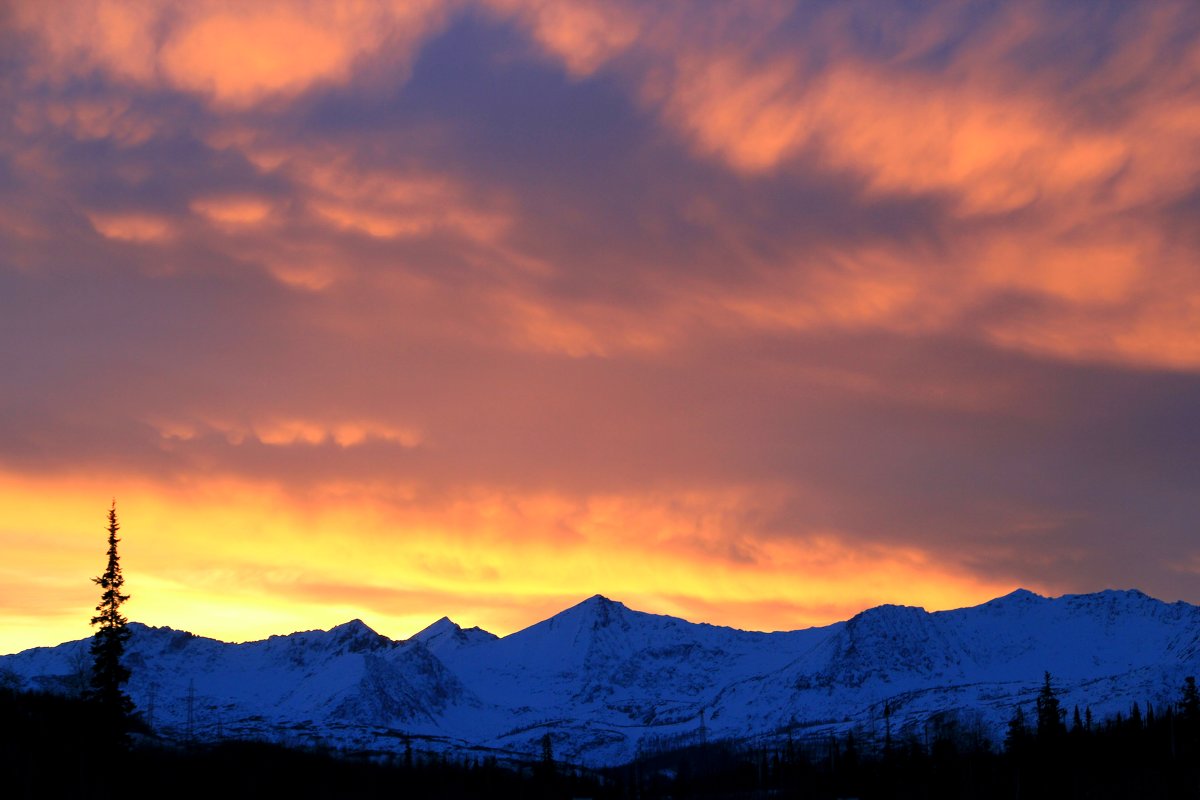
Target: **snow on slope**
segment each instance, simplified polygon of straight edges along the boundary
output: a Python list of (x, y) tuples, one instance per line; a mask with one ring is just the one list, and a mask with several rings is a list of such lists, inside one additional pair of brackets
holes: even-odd
[(600, 764), (632, 758), (647, 730), (660, 738), (695, 732), (701, 710), (712, 703), (726, 683), (783, 666), (826, 635), (818, 631), (766, 634), (691, 623), (672, 617), (641, 613), (597, 595), (544, 621), (495, 642), (486, 649), (462, 650), (442, 655), (449, 667), (495, 707), (505, 709), (500, 730), (493, 727), (483, 739), (493, 746), (537, 753), (541, 736), (549, 731), (556, 740), (556, 750)]
[[(154, 628), (134, 623), (125, 661), (133, 673), (127, 690), (142, 713), (166, 734), (186, 736), (189, 703), (192, 708), (193, 731), (197, 736), (244, 735), (307, 743), (344, 738), (336, 732), (360, 728), (402, 729), (431, 734), (441, 733), (441, 722), (478, 706), (478, 700), (420, 642), (396, 643), (357, 620), (323, 631), (308, 631), (235, 646), (168, 628)], [(79, 654), (87, 652), (87, 640), (46, 648), (37, 648), (0, 659), (0, 664), (27, 678), (27, 687), (69, 691), (81, 683), (71, 675), (79, 669)]]
[[(743, 738), (816, 735), (854, 727), (863, 739), (882, 735), (884, 707), (897, 736), (957, 713), (988, 728), (996, 739), (1017, 703), (1031, 703), (1046, 670), (1052, 673), (1066, 707), (1091, 705), (1097, 717), (1128, 709), (1131, 703), (1174, 699), (1185, 675), (1200, 673), (1200, 608), (1183, 603), (1166, 604), (1135, 591), (1045, 598), (1022, 590), (973, 608), (931, 613), (913, 607), (881, 606), (829, 627), (778, 633), (749, 632), (638, 612), (599, 595), (503, 639), (443, 618), (405, 642), (391, 641), (356, 620), (326, 631), (309, 631), (235, 646), (173, 630), (135, 625), (126, 658), (134, 676), (128, 689), (140, 709), (168, 734), (184, 735), (190, 693), (197, 736), (239, 735), (395, 751), (404, 736), (418, 737), (423, 748), (483, 747), (536, 756), (545, 732), (563, 757), (595, 764), (621, 762), (647, 748), (692, 742), (701, 735)], [(26, 686), (73, 692), (88, 658), (86, 640), (0, 657), (0, 666), (22, 676)]]
[(843, 728), (850, 725), (878, 735), (883, 725), (884, 705), (894, 714), (895, 731), (916, 730), (933, 718), (955, 713), (968, 720), (977, 717), (997, 740), (1016, 704), (1031, 704), (1046, 670), (1051, 673), (1066, 708), (1091, 706), (1099, 718), (1129, 709), (1132, 703), (1175, 699), (1184, 676), (1200, 669), (1196, 643), (1200, 628), (1200, 609), (1183, 603), (1166, 604), (1136, 592), (1107, 592), (1050, 599), (1020, 591), (977, 607), (929, 614), (921, 609), (887, 606), (866, 611), (844, 624), (818, 649), (779, 672), (729, 686), (712, 715), (720, 731)]

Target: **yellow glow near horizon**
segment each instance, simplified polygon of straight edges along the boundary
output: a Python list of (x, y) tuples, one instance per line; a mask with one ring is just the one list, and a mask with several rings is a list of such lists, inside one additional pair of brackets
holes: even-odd
[(831, 534), (758, 543), (739, 555), (722, 553), (714, 530), (697, 529), (696, 520), (741, 501), (741, 497), (602, 498), (583, 503), (552, 496), (515, 497), (482, 491), (450, 505), (428, 508), (385, 501), (360, 487), (326, 486), (299, 499), (277, 488), (219, 480), (160, 486), (142, 480), (36, 479), (0, 476), (0, 501), (14, 510), (0, 535), (9, 559), (3, 573), (10, 590), (0, 629), (0, 651), (9, 652), (86, 636), (95, 592), (89, 578), (103, 567), (105, 498), (115, 493), (122, 529), (121, 556), (131, 600), (125, 608), (130, 619), (236, 642), (304, 629), (327, 628), (356, 617), (393, 639), (407, 637), (443, 615), (502, 635), (531, 624), (598, 592), (639, 610), (750, 629), (792, 629), (836, 621), (880, 602), (918, 603), (932, 609), (971, 605), (1012, 588), (980, 581), (936, 563), (930, 555), (910, 549), (850, 547)]

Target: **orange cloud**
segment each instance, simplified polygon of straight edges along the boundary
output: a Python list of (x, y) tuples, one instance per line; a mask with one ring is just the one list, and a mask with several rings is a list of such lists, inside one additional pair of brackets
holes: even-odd
[(160, 129), (159, 121), (148, 115), (134, 110), (130, 97), (115, 96), (104, 98), (75, 98), (44, 103), (21, 103), (16, 110), (15, 123), (19, 131), (28, 136), (37, 136), (54, 129), (64, 130), (81, 141), (108, 139), (125, 147), (137, 146), (150, 140)]
[(986, 244), (978, 262), (979, 275), (986, 284), (1033, 291), (1081, 304), (1120, 304), (1137, 289), (1148, 265), (1162, 263), (1159, 255), (1160, 247), (1148, 230), (1095, 230), (1079, 237), (1038, 237), (1030, 231), (1019, 237), (994, 237)]
[(120, 81), (144, 85), (165, 83), (174, 88), (199, 93), (221, 106), (242, 108), (272, 97), (293, 95), (320, 83), (343, 83), (349, 79), (357, 59), (388, 45), (388, 56), (405, 69), (421, 40), (442, 21), (448, 9), (444, 4), (429, 2), (360, 3), (347, 0), (316, 2), (273, 0), (246, 5), (219, 0), (200, 0), (190, 3), (150, 2), (131, 4), (112, 0), (84, 1), (54, 4), (23, 4), (16, 12), (16, 24), (42, 41), (48, 54), (40, 66), (49, 81), (100, 70)]
[(191, 210), (218, 224), (237, 226), (252, 226), (266, 220), (272, 211), (272, 205), (267, 201), (251, 197), (214, 197), (198, 199), (190, 203)]
[(748, 173), (769, 172), (805, 149), (826, 160), (830, 167), (862, 172), (872, 192), (952, 192), (963, 214), (1001, 213), (1025, 206), (1047, 195), (1096, 190), (1129, 162), (1131, 146), (1119, 135), (1075, 129), (1048, 101), (987, 85), (959, 85), (943, 78), (912, 76), (849, 62), (808, 77), (795, 56), (780, 56), (763, 63), (739, 52), (690, 55), (676, 61), (671, 84), (655, 86), (648, 98), (662, 105), (665, 117), (687, 134), (701, 151), (724, 159), (735, 168)]
[[(421, 441), (421, 435), (413, 430), (400, 429), (390, 426), (358, 422), (340, 422), (330, 426), (325, 426), (309, 421), (293, 419), (271, 421), (254, 427), (253, 434), (258, 441), (268, 445), (315, 444), (331, 441), (342, 447), (353, 447), (371, 440), (393, 443), (406, 447), (416, 447)], [(240, 441), (246, 435), (238, 432), (228, 434)]]
[[(215, 14), (201, 18), (172, 37), (162, 49), (162, 65), (168, 78), (178, 87), (210, 94), (219, 102), (241, 105), (249, 104), (269, 94), (297, 91), (320, 80), (345, 81), (353, 54), (348, 47), (349, 41), (315, 19), (266, 11), (256, 6), (248, 6), (240, 13)], [(371, 29), (363, 29), (360, 34), (369, 34)]]
[(680, 330), (672, 330), (675, 313), (665, 308), (657, 320), (647, 320), (638, 315), (600, 304), (589, 306), (581, 304), (567, 307), (525, 295), (514, 289), (493, 294), (489, 300), (496, 305), (498, 317), (508, 330), (507, 342), (518, 349), (566, 355), (573, 358), (606, 357), (622, 354), (659, 352), (679, 342)]
[[(718, 292), (686, 279), (672, 288), (654, 320), (623, 321), (619, 312), (597, 313), (585, 307), (544, 307), (527, 297), (512, 307), (534, 343), (573, 355), (618, 353), (635, 340), (658, 350), (689, 337), (699, 317), (712, 324), (812, 331), (827, 326), (930, 333), (961, 324), (964, 313), (1004, 293), (1026, 293), (1052, 299), (1037, 318), (989, 322), (977, 335), (993, 343), (1075, 359), (1192, 366), (1193, 339), (1180, 311), (1159, 325), (1157, 309), (1181, 305), (1190, 281), (1151, 301), (1164, 286), (1164, 245), (1153, 221), (1130, 219), (1143, 209), (1186, 197), (1200, 168), (1200, 111), (1183, 65), (1200, 62), (1200, 47), (1173, 52), (1172, 37), (1187, 21), (1186, 3), (1137, 10), (1114, 50), (1082, 77), (1055, 63), (1035, 74), (1015, 67), (1015, 54), (1044, 46), (1082, 22), (1048, 5), (1001, 9), (954, 47), (965, 20), (945, 10), (916, 15), (890, 33), (886, 55), (862, 52), (854, 42), (855, 15), (863, 11), (849, 4), (816, 12), (807, 22), (825, 57), (782, 43), (806, 37), (797, 31), (778, 37), (787, 7), (715, 15), (702, 23), (672, 10), (617, 4), (556, 4), (553, 15), (538, 3), (500, 5), (529, 28), (530, 35), (573, 74), (590, 74), (610, 63), (634, 84), (638, 98), (696, 151), (752, 178), (802, 174), (815, 168), (855, 176), (866, 203), (907, 195), (943, 199), (961, 220), (1006, 219), (1005, 223), (929, 248), (848, 245), (828, 255), (803, 249), (760, 264), (752, 233), (698, 200), (692, 220), (730, 241), (731, 256), (762, 279)], [(1078, 326), (1074, 305), (1108, 310)], [(577, 26), (558, 19), (564, 8), (580, 14)], [(1146, 312), (1119, 309), (1145, 302)]]
[[(276, 200), (245, 193), (203, 195), (190, 202), (190, 210), (231, 236), (228, 240), (212, 240), (213, 245), (229, 251), (238, 259), (256, 262), (281, 283), (310, 292), (322, 292), (344, 278), (366, 279), (368, 271), (348, 257), (333, 232), (364, 236), (384, 243), (438, 237), (460, 238), (480, 248), (487, 256), (474, 256), (468, 248), (458, 257), (478, 259), (493, 271), (501, 265), (527, 272), (533, 260), (503, 244), (512, 222), (511, 202), (498, 191), (482, 191), (452, 173), (423, 168), (365, 167), (327, 143), (298, 143), (273, 137), (269, 130), (224, 123), (207, 132), (206, 143), (221, 152), (243, 157), (275, 180), (287, 182), (291, 191), (286, 199)], [(418, 288), (397, 273), (391, 280), (404, 282), (406, 292)]]
[[(821, 11), (807, 26), (834, 57), (820, 63), (805, 48), (768, 43), (787, 6), (757, 8), (754, 13), (716, 13), (708, 24), (699, 24), (685, 12), (610, 4), (554, 3), (552, 15), (542, 4), (511, 4), (547, 53), (562, 60), (572, 74), (587, 74), (632, 52), (654, 66), (640, 73), (640, 98), (701, 152), (751, 176), (785, 170), (788, 160), (807, 153), (834, 169), (861, 172), (871, 193), (950, 193), (962, 214), (999, 214), (1053, 197), (1127, 207), (1171, 188), (1185, 190), (1200, 159), (1193, 149), (1200, 113), (1185, 79), (1187, 67), (1166, 71), (1154, 59), (1188, 10), (1184, 3), (1141, 10), (1147, 24), (1136, 26), (1113, 58), (1074, 89), (1081, 97), (1124, 91), (1137, 76), (1147, 76), (1156, 88), (1136, 94), (1120, 121), (1095, 122), (1064, 101), (1058, 75), (1032, 77), (1009, 67), (1014, 54), (1047, 31), (1062, 31), (1076, 23), (1053, 5), (1004, 9), (936, 74), (916, 66), (958, 34), (961, 18), (945, 9), (920, 15), (897, 36), (897, 51), (884, 60), (871, 60), (853, 51), (854, 7), (850, 4)], [(649, 29), (656, 35), (639, 38), (638, 31)], [(1185, 60), (1196, 62), (1195, 48)]]
[(335, 265), (320, 262), (306, 263), (297, 259), (284, 259), (268, 265), (268, 269), (274, 278), (287, 286), (312, 292), (318, 292), (329, 287), (345, 271)]
[(1188, 288), (1173, 297), (1167, 294), (1119, 316), (1115, 321), (1104, 318), (1096, 319), (1083, 314), (1066, 313), (1053, 317), (1036, 317), (990, 326), (989, 335), (996, 343), (1012, 348), (1073, 361), (1123, 363), (1134, 367), (1163, 369), (1193, 372), (1200, 368), (1200, 332), (1196, 330), (1195, 320), (1200, 317), (1200, 290)]
[(449, 230), (483, 241), (495, 240), (507, 227), (507, 217), (499, 209), (483, 207), (476, 200), (470, 199), (468, 190), (447, 178), (434, 175), (389, 174), (378, 171), (367, 172), (344, 163), (321, 162), (307, 155), (291, 162), (293, 171), (315, 193), (311, 205), (317, 214), (333, 222), (338, 226), (380, 238), (401, 238), (427, 235), (437, 230)]
[(116, 214), (93, 212), (88, 216), (95, 229), (106, 238), (137, 243), (161, 242), (172, 238), (176, 232), (175, 226), (171, 220), (161, 216), (137, 213), (125, 214)]
[(371, 441), (394, 444), (409, 448), (418, 446), (422, 440), (420, 432), (412, 428), (404, 428), (389, 424), (358, 420), (341, 420), (331, 423), (323, 423), (314, 420), (284, 417), (267, 419), (246, 425), (209, 419), (202, 424), (178, 421), (155, 421), (154, 426), (162, 438), (169, 440), (190, 441), (207, 432), (217, 432), (231, 444), (238, 445), (251, 441), (273, 446), (302, 445), (319, 445), (330, 442), (344, 448), (355, 447)]
[(583, 77), (591, 74), (604, 63), (629, 47), (638, 36), (640, 25), (638, 18), (615, 3), (577, 2), (555, 2), (551, 0), (484, 0), (485, 4), (498, 12), (520, 18), (530, 26), (537, 41), (546, 49), (562, 60), (570, 74), (576, 77)]
[(38, 37), (46, 49), (46, 57), (35, 66), (43, 77), (52, 81), (68, 76), (102, 69), (119, 80), (146, 83), (154, 80), (156, 69), (156, 45), (154, 29), (168, 10), (166, 2), (125, 3), (118, 0), (98, 0), (94, 2), (71, 2), (51, 4), (33, 3), (18, 3), (10, 10), (18, 27)]

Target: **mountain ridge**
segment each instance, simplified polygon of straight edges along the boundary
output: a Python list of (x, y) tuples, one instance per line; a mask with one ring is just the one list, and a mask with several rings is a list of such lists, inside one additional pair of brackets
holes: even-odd
[[(131, 623), (129, 694), (165, 736), (184, 736), (185, 697), (194, 697), (195, 735), (252, 737), (393, 753), (403, 739), (427, 749), (501, 752), (537, 757), (543, 735), (550, 734), (557, 754), (591, 765), (619, 763), (649, 749), (714, 736), (767, 741), (782, 736), (823, 736), (852, 730), (867, 745), (879, 736), (884, 707), (897, 736), (953, 716), (974, 724), (997, 741), (1015, 706), (1030, 703), (1046, 670), (1053, 674), (1065, 706), (1090, 704), (1101, 718), (1139, 701), (1165, 702), (1188, 675), (1200, 672), (1200, 608), (1181, 601), (1169, 604), (1132, 589), (1050, 597), (1020, 589), (973, 607), (931, 612), (915, 606), (881, 605), (830, 625), (777, 632), (749, 631), (638, 611), (598, 594), (503, 638), (443, 617), (407, 639), (393, 641), (357, 618), (333, 627), (232, 644), (172, 629)], [(24, 688), (77, 692), (86, 663), (87, 639), (0, 657), (0, 667)]]

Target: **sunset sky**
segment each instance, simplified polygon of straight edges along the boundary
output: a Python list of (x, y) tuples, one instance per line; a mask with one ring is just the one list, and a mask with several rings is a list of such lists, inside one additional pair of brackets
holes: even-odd
[(104, 562), (106, 509), (116, 497), (131, 619), (237, 641), (360, 619), (398, 639), (443, 616), (505, 634), (599, 592), (639, 609), (750, 629), (790, 629), (831, 622), (885, 601), (942, 609), (978, 603), (1021, 586), (1048, 594), (1136, 587), (1162, 599), (1200, 602), (1200, 6), (1193, 2), (661, 2), (480, 0), (476, 2), (50, 2), (0, 1), (0, 644), (0, 653), (86, 636)]

